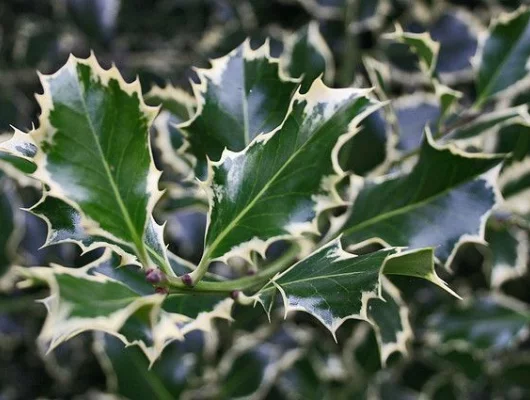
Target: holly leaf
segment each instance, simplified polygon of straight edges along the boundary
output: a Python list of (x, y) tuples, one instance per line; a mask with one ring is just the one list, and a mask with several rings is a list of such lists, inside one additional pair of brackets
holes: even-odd
[(487, 226), (486, 237), (490, 251), (488, 266), (490, 285), (495, 288), (499, 288), (505, 281), (519, 277), (524, 276), (527, 269), (529, 249), (528, 236), (525, 230), (515, 227), (510, 227), (504, 224), (498, 224), (492, 223)]
[(269, 244), (280, 239), (300, 238), (304, 232), (318, 233), (315, 217), (322, 211), (343, 203), (333, 187), (343, 173), (338, 164), (337, 155), (341, 145), (354, 135), (360, 122), (379, 107), (378, 103), (366, 97), (369, 91), (360, 89), (332, 89), (325, 86), (321, 80), (316, 80), (306, 94), (297, 93), (292, 100), (289, 112), (282, 124), (276, 129), (255, 139), (245, 150), (238, 153), (226, 151), (220, 161), (211, 164), (212, 174), (207, 183), (210, 201), (209, 222), (205, 242), (205, 248), (200, 265), (205, 265), (212, 260), (225, 260), (229, 257), (237, 255), (250, 261), (250, 252), (254, 250), (264, 254)]
[(9, 136), (2, 134), (0, 142), (0, 159), (2, 163), (10, 165), (16, 170), (24, 174), (30, 174), (34, 173), (37, 167), (33, 159), (37, 152), (37, 148), (31, 139), (29, 135), (15, 129), (14, 133)]
[[(344, 251), (338, 238), (317, 250), (276, 277), (258, 292), (258, 296), (267, 298), (271, 292), (278, 290), (282, 296), (286, 315), (293, 310), (304, 311), (314, 316), (335, 336), (337, 330), (347, 319), (358, 319), (376, 323), (383, 320), (378, 310), (374, 309), (370, 320), (369, 311), (369, 303), (371, 299), (379, 299), (385, 301), (382, 292), (381, 278), (383, 274), (391, 275), (395, 274), (422, 278), (430, 281), (452, 293), (445, 283), (437, 276), (434, 269), (432, 248), (412, 251), (403, 251), (399, 249), (387, 249), (359, 256)], [(380, 334), (385, 330), (385, 336), (388, 331), (383, 327)], [(377, 308), (379, 303), (372, 306)]]
[(281, 330), (267, 337), (267, 331), (262, 329), (247, 335), (241, 335), (236, 342), (223, 356), (219, 363), (217, 372), (218, 398), (264, 398), (271, 389), (276, 380), (284, 374), (301, 356), (303, 352), (296, 340), (287, 330)]
[(149, 140), (149, 127), (157, 112), (156, 108), (147, 107), (142, 98), (139, 82), (126, 83), (115, 67), (105, 70), (100, 67), (93, 55), (85, 60), (70, 57), (66, 65), (54, 74), (39, 76), (45, 92), (37, 97), (41, 108), (38, 128), (27, 134), (18, 132), (2, 147), (10, 149), (17, 148), (24, 150), (22, 156), (29, 158), (38, 167), (32, 176), (47, 185), (49, 196), (59, 199), (78, 211), (78, 223), (89, 236), (103, 238), (121, 248), (121, 253), (132, 252), (144, 266), (152, 264), (162, 267), (168, 264), (162, 237), (162, 228), (152, 220), (152, 209), (162, 193), (158, 189), (159, 173), (153, 163)]
[(381, 282), (382, 287), (381, 298), (373, 298), (368, 300), (367, 316), (373, 326), (379, 347), (379, 351), (382, 365), (384, 365), (389, 357), (395, 352), (399, 352), (405, 355), (408, 353), (407, 346), (414, 336), (409, 319), (409, 310), (401, 298), (399, 291), (386, 277), (382, 277)]
[(435, 143), (428, 130), (421, 149), (418, 162), (410, 172), (359, 181), (352, 191), (354, 200), (350, 206), (350, 211), (341, 230), (343, 237), (343, 242), (350, 250), (374, 242), (390, 246), (404, 246), (415, 248), (436, 246), (435, 256), (449, 267), (458, 247), (465, 242), (475, 242), (484, 243), (485, 224), (489, 215), (499, 198), (496, 182), (499, 169), (498, 165), (504, 156), (493, 155), (465, 153), (450, 145), (444, 146)]
[[(171, 343), (165, 350), (163, 354), (151, 368), (138, 346), (125, 346), (121, 341), (109, 335), (105, 335), (98, 332), (95, 336), (95, 341), (93, 347), (94, 351), (107, 378), (107, 386), (110, 391), (118, 393), (129, 398), (144, 398), (173, 399), (181, 395), (189, 386), (189, 378), (201, 367), (201, 361), (199, 353), (202, 349), (202, 343), (197, 344), (198, 340), (193, 336), (186, 337), (184, 341)], [(179, 373), (175, 373), (175, 359), (179, 360), (178, 369)]]
[(212, 69), (196, 69), (201, 83), (192, 85), (197, 101), (197, 111), (192, 119), (177, 126), (184, 132), (189, 143), (189, 151), (196, 159), (195, 171), (197, 176), (204, 177), (207, 171), (206, 159), (217, 161), (225, 148), (234, 151), (243, 150), (259, 133), (271, 131), (281, 123), (287, 112), (293, 93), (299, 84), (298, 80), (283, 76), (279, 67), (279, 60), (271, 57), (268, 41), (255, 51), (251, 48), (248, 40), (226, 56), (211, 61)]
[(50, 289), (50, 296), (42, 301), (49, 313), (39, 336), (40, 343), (51, 351), (65, 341), (82, 332), (90, 330), (106, 332), (116, 337), (127, 345), (138, 345), (152, 365), (167, 345), (173, 341), (183, 339), (186, 334), (195, 330), (209, 331), (212, 327), (212, 320), (218, 318), (229, 319), (233, 300), (220, 295), (202, 296), (197, 298), (193, 296), (149, 294), (146, 283), (139, 280), (140, 271), (131, 269), (119, 269), (117, 274), (111, 273), (119, 265), (119, 258), (107, 248), (99, 259), (81, 268), (67, 268), (54, 264), (49, 267), (18, 268), (17, 272), (25, 279), (18, 285), (23, 288), (38, 285), (47, 285)]
[(525, 336), (530, 318), (530, 314), (527, 307), (513, 299), (501, 296), (485, 295), (463, 302), (456, 303), (430, 316), (427, 322), (428, 329), (427, 340), (432, 346), (459, 346), (485, 352), (494, 352), (508, 349), (516, 345), (518, 341)]
[(528, 107), (525, 105), (515, 107), (502, 109), (490, 112), (476, 118), (475, 118), (459, 127), (451, 130), (443, 139), (445, 142), (452, 141), (470, 140), (488, 132), (491, 132), (491, 129), (504, 125), (527, 121), (528, 119)]
[(325, 40), (322, 36), (317, 22), (313, 21), (290, 36), (286, 38), (284, 52), (282, 53), (281, 60), (283, 67), (289, 76), (302, 78), (302, 86), (303, 90), (307, 90), (313, 81), (321, 76), (327, 84), (332, 84), (334, 79), (335, 71), (333, 56)]
[(478, 66), (476, 85), (477, 89), (477, 100), (475, 104), (479, 105), (491, 97), (502, 93), (527, 76), (527, 62), (530, 55), (530, 9), (523, 7), (512, 13), (503, 13), (493, 22), (486, 39), (482, 47), (477, 54)]
[(530, 157), (528, 156), (518, 162), (514, 162), (508, 165), (503, 169), (499, 178), (499, 186), (503, 195), (504, 201), (501, 205), (502, 210), (512, 213), (516, 219), (520, 219), (523, 226), (530, 226), (530, 189)]
[(160, 151), (161, 161), (167, 166), (178, 176), (186, 178), (193, 174), (193, 168), (196, 163), (195, 157), (187, 151), (189, 144), (184, 134), (177, 126), (179, 124), (189, 120), (195, 114), (196, 106), (196, 99), (183, 90), (169, 84), (163, 87), (154, 86), (145, 96), (145, 101), (149, 104), (161, 106), (162, 110), (155, 120), (154, 125), (157, 134), (154, 143), (155, 147)]
[(437, 61), (440, 48), (440, 44), (432, 39), (430, 33), (420, 33), (404, 32), (400, 25), (397, 25), (395, 33), (384, 35), (385, 38), (395, 40), (400, 43), (406, 44), (418, 57), (421, 69), (430, 76), (434, 75), (436, 68)]

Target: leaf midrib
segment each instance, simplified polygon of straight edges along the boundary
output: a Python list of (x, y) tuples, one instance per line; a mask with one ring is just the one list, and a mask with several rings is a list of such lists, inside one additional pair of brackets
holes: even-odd
[[(248, 212), (259, 201), (261, 197), (270, 187), (281, 174), (298, 155), (318, 134), (324, 125), (325, 125), (331, 120), (329, 119), (320, 125), (313, 135), (307, 140), (296, 150), (276, 173), (260, 191), (254, 198), (232, 221), (217, 237), (207, 249), (204, 254), (200, 264), (204, 261), (208, 261), (211, 253), (215, 250), (218, 245)], [(343, 108), (349, 106), (346, 104), (342, 105), (337, 112)], [(282, 129), (287, 118), (287, 115), (282, 124)], [(280, 128), (274, 135), (278, 134), (282, 130)]]
[(500, 64), (499, 63), (497, 68), (489, 81), (489, 83), (485, 86), (476, 103), (479, 104), (486, 98), (488, 97), (491, 91), (492, 86), (496, 83), (502, 69), (509, 59), (512, 52), (517, 46), (520, 42), (522, 36), (528, 27), (528, 19), (525, 27), (521, 33), (518, 36), (517, 40), (513, 42), (513, 43), (509, 48), (507, 52), (506, 51), (507, 56), (503, 58)]
[(76, 71), (76, 80), (78, 91), (82, 105), (90, 130), (95, 142), (98, 154), (99, 154), (106, 174), (112, 189), (115, 198), (121, 211), (134, 243), (138, 251), (140, 251), (142, 240), (138, 235), (135, 229), (128, 211), (124, 204), (109, 167), (98, 139), (98, 136), (94, 127), (88, 111), (87, 105), (80, 86), (79, 77), (77, 77), (77, 69)]
[[(423, 206), (427, 205), (433, 201), (466, 184), (472, 181), (478, 179), (476, 178), (482, 174), (478, 174), (473, 177), (469, 181), (463, 182), (455, 186), (452, 186), (440, 192), (421, 201), (381, 214), (364, 221), (350, 228), (343, 231), (343, 235), (346, 236), (357, 231), (362, 229), (368, 226), (372, 225), (389, 218), (412, 211)], [(352, 207), (354, 207), (356, 203), (352, 203)]]

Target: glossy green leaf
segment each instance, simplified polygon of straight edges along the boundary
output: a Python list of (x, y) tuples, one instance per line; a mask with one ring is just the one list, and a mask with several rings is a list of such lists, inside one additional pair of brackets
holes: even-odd
[(413, 248), (434, 246), (437, 258), (449, 266), (460, 244), (467, 241), (484, 242), (485, 223), (498, 198), (496, 183), (498, 168), (494, 168), (504, 157), (496, 155), (474, 154), (461, 152), (453, 146), (442, 146), (435, 143), (428, 131), (421, 149), (418, 162), (410, 172), (378, 178), (368, 179), (358, 183), (358, 187), (353, 189), (354, 200), (350, 208), (350, 212), (341, 230), (344, 244), (350, 249), (372, 242), (394, 246), (407, 246)]
[(297, 94), (292, 100), (289, 113), (279, 127), (270, 133), (257, 137), (245, 150), (238, 153), (226, 151), (220, 161), (212, 164), (213, 174), (208, 183), (210, 199), (209, 225), (207, 230), (202, 265), (213, 259), (225, 259), (235, 255), (249, 259), (250, 251), (255, 250), (264, 255), (269, 243), (280, 239), (298, 238), (305, 232), (318, 233), (315, 217), (323, 210), (343, 204), (333, 187), (342, 173), (336, 159), (336, 152), (345, 141), (355, 134), (359, 124), (367, 115), (376, 110), (379, 105), (367, 97), (368, 90), (328, 88), (318, 79), (306, 94)]
[[(33, 176), (47, 185), (51, 196), (62, 200), (79, 211), (80, 223), (90, 236), (100, 236), (119, 245), (125, 253), (131, 246), (142, 265), (154, 264), (162, 267), (168, 263), (165, 256), (152, 258), (147, 249), (153, 245), (164, 252), (161, 227), (152, 221), (151, 212), (161, 193), (158, 189), (158, 179), (160, 174), (155, 168), (152, 158), (149, 140), (149, 126), (158, 111), (143, 104), (139, 82), (126, 83), (115, 68), (103, 71), (93, 55), (85, 61), (71, 56), (66, 65), (54, 74), (48, 76), (40, 75), (45, 94), (37, 96), (41, 107), (39, 127), (27, 135), (17, 132), (3, 147), (13, 148), (25, 143), (26, 158), (31, 156), (37, 168)], [(149, 243), (153, 238), (156, 243)]]
[(488, 35), (477, 57), (479, 62), (477, 80), (477, 104), (482, 103), (490, 97), (501, 93), (527, 76), (527, 62), (530, 55), (530, 10), (522, 6), (518, 11), (510, 14), (502, 14), (493, 22)]
[[(43, 246), (46, 246), (63, 243), (76, 243), (85, 252), (101, 247), (109, 247), (121, 257), (119, 265), (134, 264), (138, 263), (134, 255), (135, 251), (132, 243), (128, 244), (123, 244), (100, 235), (90, 234), (88, 230), (82, 225), (82, 215), (78, 210), (59, 198), (54, 197), (45, 191), (41, 199), (29, 211), (44, 221), (48, 228), (46, 239)], [(160, 266), (166, 266), (164, 260), (167, 259), (166, 249), (161, 244), (161, 233), (157, 224), (152, 217), (149, 218), (144, 239), (147, 251), (150, 257)], [(167, 265), (171, 265), (169, 259)]]
[[(358, 256), (345, 252), (340, 245), (340, 239), (336, 239), (297, 263), (276, 277), (259, 292), (258, 296), (266, 297), (277, 289), (282, 296), (286, 314), (294, 310), (304, 311), (314, 316), (334, 335), (343, 322), (349, 319), (361, 319), (376, 323), (380, 321), (385, 323), (380, 306), (377, 302), (373, 304), (373, 312), (370, 319), (369, 308), (371, 299), (383, 299), (381, 280), (381, 274), (391, 275), (396, 274), (426, 279), (450, 291), (445, 284), (436, 274), (434, 270), (432, 249), (423, 249), (404, 253), (398, 249), (389, 249)], [(383, 326), (379, 334), (384, 336), (383, 343), (390, 333), (387, 326)], [(390, 353), (385, 350), (385, 358)]]
[(230, 319), (230, 313), (233, 300), (222, 296), (203, 296), (198, 300), (192, 296), (171, 295), (147, 294), (147, 285), (140, 281), (136, 270), (122, 269), (115, 273), (111, 272), (119, 265), (119, 259), (108, 248), (99, 259), (81, 268), (66, 268), (55, 264), (50, 267), (19, 268), (18, 273), (25, 278), (20, 287), (28, 287), (36, 285), (47, 285), (50, 289), (50, 296), (42, 301), (49, 313), (39, 337), (40, 342), (51, 351), (63, 342), (80, 333), (88, 330), (101, 331), (111, 334), (127, 345), (138, 345), (152, 364), (157, 359), (167, 344), (175, 340), (182, 340), (186, 334), (194, 330), (210, 330), (212, 319), (219, 318)]
[(212, 61), (212, 69), (197, 69), (201, 83), (192, 85), (198, 102), (195, 116), (189, 121), (178, 126), (184, 132), (189, 143), (189, 151), (196, 159), (195, 171), (197, 176), (204, 177), (207, 171), (206, 159), (218, 161), (225, 148), (234, 151), (241, 151), (260, 133), (271, 131), (281, 123), (287, 112), (293, 93), (299, 84), (297, 80), (283, 76), (280, 71), (279, 60), (271, 57), (268, 42), (256, 50), (251, 49), (249, 41), (245, 42), (226, 56)]
[(315, 79), (323, 76), (324, 81), (328, 84), (333, 84), (335, 70), (333, 56), (323, 37), (320, 33), (318, 24), (313, 21), (286, 39), (284, 52), (281, 57), (281, 61), (289, 76), (296, 77), (302, 77), (302, 86), (303, 90), (307, 90)]

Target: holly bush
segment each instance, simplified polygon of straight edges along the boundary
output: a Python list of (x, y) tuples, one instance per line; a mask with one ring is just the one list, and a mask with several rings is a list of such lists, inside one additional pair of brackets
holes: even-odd
[[(68, 1), (23, 9), (25, 2), (7, 2), (2, 11), (16, 18), (6, 28), (2, 102), (13, 125), (2, 137), (0, 148), (1, 186), (0, 301), (3, 359), (1, 398), (52, 397), (166, 399), (491, 398), (523, 399), (530, 397), (529, 305), (530, 137), (530, 9), (515, 2), (476, 1), (465, 6), (443, 2), (413, 1), (159, 1), (154, 3), (107, 1)], [(33, 90), (36, 67), (41, 88), (35, 102), (18, 99)]]

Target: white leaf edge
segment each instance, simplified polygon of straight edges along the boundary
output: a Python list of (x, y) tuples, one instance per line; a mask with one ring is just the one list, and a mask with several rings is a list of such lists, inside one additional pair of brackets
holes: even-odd
[[(521, 5), (519, 8), (511, 12), (503, 12), (493, 17), (487, 30), (481, 30), (478, 36), (478, 45), (476, 54), (471, 60), (474, 76), (477, 76), (481, 66), (481, 61), (484, 54), (486, 43), (489, 37), (489, 33), (495, 29), (499, 25), (509, 25), (514, 20), (524, 13), (530, 10), (527, 5)], [(489, 94), (488, 97), (494, 99), (509, 99), (529, 89), (530, 87), (530, 75), (527, 74), (527, 76), (520, 79), (508, 87), (494, 94)], [(527, 61), (526, 68), (529, 71), (530, 65)]]
[[(289, 268), (273, 277), (270, 281), (270, 284), (274, 285), (281, 295), (284, 307), (284, 318), (285, 320), (291, 311), (301, 311), (311, 315), (330, 331), (335, 341), (337, 341), (336, 332), (344, 322), (350, 319), (354, 319), (368, 322), (371, 326), (373, 324), (368, 315), (368, 304), (370, 299), (375, 298), (385, 301), (382, 295), (382, 279), (386, 263), (393, 258), (398, 258), (407, 254), (412, 254), (423, 250), (424, 249), (410, 250), (406, 250), (403, 248), (394, 248), (396, 252), (387, 255), (380, 267), (378, 281), (372, 290), (361, 292), (361, 307), (359, 312), (340, 318), (334, 318), (331, 324), (327, 324), (322, 318), (308, 310), (302, 306), (292, 306), (289, 302), (288, 297), (283, 289), (276, 281), (291, 270), (295, 268), (305, 260), (299, 261)], [(357, 255), (347, 252), (343, 249), (340, 236), (338, 238), (315, 250), (310, 256), (331, 247), (335, 247), (334, 254), (338, 257), (333, 261), (357, 258)], [(456, 297), (461, 298), (455, 293), (448, 286), (436, 273), (433, 265), (431, 274), (428, 280), (440, 287)]]
[[(486, 224), (492, 212), (502, 204), (503, 199), (498, 182), (499, 175), (503, 164), (501, 163), (486, 172), (473, 179), (483, 180), (488, 188), (492, 189), (494, 196), (494, 203), (491, 209), (482, 215), (477, 234), (465, 234), (461, 236), (455, 244), (447, 260), (443, 263), (435, 257), (438, 263), (441, 263), (448, 272), (452, 272), (451, 265), (460, 247), (465, 244), (472, 243), (487, 246), (485, 238)], [(442, 144), (434, 140), (429, 129), (426, 129), (425, 136), (430, 145), (438, 150), (449, 150), (452, 154), (469, 158), (485, 159), (496, 158), (499, 154), (473, 153), (465, 152), (452, 143)], [(378, 244), (384, 247), (393, 247), (383, 239), (378, 237), (374, 237), (349, 246), (345, 250), (352, 252), (371, 244)], [(350, 207), (353, 208), (357, 195), (362, 189), (363, 185), (358, 184), (353, 187), (356, 192), (351, 194), (352, 202)], [(395, 178), (395, 174), (373, 178), (374, 182), (381, 183), (387, 180)], [(455, 297), (461, 297), (454, 293)], [(344, 222), (348, 218), (343, 218)]]
[(381, 362), (383, 366), (386, 366), (386, 362), (393, 353), (398, 352), (406, 356), (409, 352), (407, 347), (414, 337), (414, 333), (411, 326), (410, 321), (409, 309), (402, 299), (398, 288), (392, 284), (390, 280), (384, 276), (382, 276), (381, 282), (383, 290), (399, 305), (399, 318), (403, 328), (402, 330), (396, 333), (396, 342), (383, 343), (381, 332), (377, 323), (369, 318), (369, 321), (374, 330), (379, 347)]
[[(312, 47), (312, 49), (324, 59), (325, 67), (323, 80), (328, 84), (332, 85), (335, 75), (335, 64), (332, 52), (331, 51), (320, 31), (318, 22), (312, 20), (307, 26), (307, 45)], [(302, 32), (298, 31), (287, 36), (284, 40), (284, 50), (280, 58), (280, 64), (284, 71), (284, 75), (288, 75), (288, 70), (292, 60), (292, 55), (295, 45), (305, 36)]]
[[(334, 173), (322, 178), (321, 187), (328, 195), (313, 197), (314, 203), (315, 218), (311, 221), (284, 227), (288, 233), (263, 240), (256, 237), (231, 249), (222, 256), (209, 260), (227, 263), (229, 258), (240, 257), (253, 265), (255, 261), (251, 255), (254, 250), (265, 259), (267, 248), (273, 243), (280, 240), (295, 240), (304, 246), (303, 252), (307, 252), (307, 240), (303, 240), (305, 234), (319, 234), (317, 221), (322, 212), (346, 204), (337, 191), (336, 184), (348, 174), (340, 167), (339, 158), (339, 153), (344, 144), (359, 132), (358, 125), (363, 119), (385, 105), (368, 96), (373, 90), (348, 88), (336, 89), (326, 86), (321, 78), (317, 78), (306, 93), (302, 94), (300, 90), (293, 96), (287, 113), (282, 123), (276, 128), (270, 132), (259, 135), (244, 149), (238, 153), (225, 149), (220, 160), (215, 162), (208, 159), (208, 177), (206, 181), (199, 181), (200, 186), (208, 193), (209, 209), (207, 216), (206, 233), (209, 228), (214, 197), (213, 178), (215, 168), (221, 166), (226, 160), (244, 156), (250, 148), (264, 144), (283, 128), (285, 122), (292, 112), (293, 105), (298, 102), (306, 102), (305, 109), (313, 109), (316, 105), (327, 101), (329, 106), (328, 112), (333, 112), (333, 105), (338, 103), (342, 100), (353, 96), (369, 98), (373, 103), (352, 119), (345, 133), (340, 136), (334, 146), (331, 156)], [(207, 254), (208, 249), (207, 245), (203, 254)]]
[(530, 245), (528, 235), (526, 231), (517, 227), (507, 227), (507, 233), (517, 242), (516, 251), (516, 256), (515, 265), (509, 265), (505, 264), (499, 265), (494, 265), (491, 260), (486, 264), (490, 264), (488, 270), (490, 278), (490, 286), (498, 291), (504, 282), (523, 276), (527, 273), (527, 266), (529, 261)]
[[(430, 76), (434, 75), (438, 59), (440, 47), (440, 43), (433, 40), (429, 32), (422, 33), (404, 32), (400, 24), (396, 24), (394, 33), (383, 34), (382, 38), (396, 41), (400, 43), (405, 44), (410, 48), (410, 50), (418, 56), (419, 64), (422, 71)], [(408, 44), (407, 39), (417, 40), (423, 42), (428, 49), (432, 52), (433, 56), (432, 64), (428, 65), (426, 61), (418, 54), (416, 47)]]
[[(283, 372), (287, 370), (298, 360), (303, 356), (304, 350), (300, 348), (289, 350), (282, 353), (280, 347), (271, 343), (270, 345), (277, 355), (277, 360), (266, 366), (263, 374), (263, 378), (255, 392), (243, 397), (237, 397), (238, 400), (242, 400), (263, 399), (270, 390), (279, 375)], [(272, 326), (264, 326), (254, 332), (239, 337), (235, 343), (223, 356), (218, 365), (216, 373), (219, 380), (224, 379), (230, 371), (232, 366), (238, 357), (260, 345), (266, 343), (266, 341), (273, 332)]]
[[(162, 162), (178, 174), (183, 176), (187, 180), (193, 179), (194, 174), (193, 167), (196, 163), (195, 157), (187, 151), (189, 147), (189, 142), (183, 137), (183, 145), (177, 149), (174, 149), (171, 143), (169, 128), (171, 113), (169, 110), (165, 110), (162, 105), (162, 110), (153, 123), (156, 133), (154, 141), (154, 145), (160, 152)], [(191, 118), (194, 114), (197, 103), (196, 98), (184, 90), (167, 83), (167, 85), (163, 87), (155, 85), (143, 96), (146, 100), (157, 98), (177, 103), (186, 108), (188, 114), (187, 119)]]
[[(113, 282), (127, 286), (119, 281), (99, 273), (91, 275), (88, 271), (111, 259), (112, 253), (110, 249), (106, 249), (101, 257), (83, 267), (75, 269), (53, 264), (49, 267), (16, 267), (17, 274), (26, 279), (18, 283), (19, 288), (32, 287), (33, 278), (46, 282), (50, 289), (50, 295), (38, 302), (44, 304), (48, 312), (46, 319), (38, 338), (39, 345), (45, 347), (48, 354), (55, 349), (62, 343), (85, 331), (98, 331), (107, 333), (117, 338), (127, 346), (137, 345), (147, 357), (151, 367), (167, 345), (175, 340), (182, 340), (186, 334), (195, 330), (212, 331), (212, 320), (217, 318), (231, 320), (231, 311), (234, 301), (230, 298), (225, 299), (216, 304), (212, 311), (199, 313), (198, 317), (193, 319), (185, 315), (167, 312), (161, 309), (166, 296), (159, 294), (140, 296), (124, 308), (109, 315), (92, 318), (69, 318), (69, 311), (68, 304), (60, 301), (60, 291), (55, 277), (56, 273), (63, 274), (86, 280), (100, 283)], [(141, 340), (130, 341), (119, 331), (133, 314), (144, 306), (151, 306), (150, 316), (153, 345), (149, 346)]]
[[(87, 59), (81, 59), (70, 55), (65, 65), (54, 74), (46, 75), (38, 73), (44, 92), (35, 96), (42, 112), (39, 117), (39, 127), (26, 134), (15, 128), (12, 138), (1, 144), (3, 148), (13, 148), (19, 143), (29, 143), (40, 150), (39, 144), (44, 140), (53, 138), (54, 129), (49, 122), (50, 113), (53, 107), (48, 80), (53, 79), (65, 69), (75, 69), (79, 63), (90, 67), (95, 76), (99, 78), (102, 85), (107, 86), (112, 79), (117, 82), (121, 90), (130, 95), (135, 95), (139, 98), (140, 109), (147, 118), (150, 127), (159, 111), (159, 107), (151, 107), (146, 105), (143, 98), (140, 83), (138, 77), (131, 83), (127, 83), (122, 77), (114, 63), (111, 68), (106, 70), (99, 64), (93, 51)], [(104, 237), (112, 242), (129, 246), (131, 245), (99, 227), (98, 223), (85, 215), (74, 202), (65, 195), (60, 185), (53, 180), (46, 170), (47, 156), (41, 151), (37, 151), (36, 155), (30, 160), (37, 165), (37, 170), (30, 176), (49, 186), (48, 194), (61, 200), (68, 204), (78, 211), (81, 216), (81, 224), (86, 231), (88, 235)], [(147, 193), (149, 197), (146, 212), (147, 216), (144, 228), (144, 236), (152, 216), (154, 207), (164, 192), (158, 189), (158, 183), (162, 172), (155, 167), (150, 139), (147, 135), (148, 150), (150, 159), (150, 166), (147, 177)], [(153, 220), (155, 232), (160, 239), (163, 233), (164, 226), (159, 225)], [(167, 254), (163, 257), (167, 259)]]
[[(219, 86), (221, 80), (224, 72), (230, 60), (236, 56), (242, 46), (242, 52), (241, 56), (244, 61), (251, 61), (257, 59), (265, 59), (271, 64), (277, 64), (279, 77), (280, 81), (285, 82), (299, 83), (302, 79), (290, 77), (284, 74), (280, 64), (280, 59), (270, 56), (270, 43), (269, 39), (265, 40), (264, 44), (256, 49), (252, 49), (250, 43), (250, 39), (246, 39), (243, 43), (224, 56), (216, 59), (210, 59), (211, 68), (193, 68), (199, 78), (199, 82), (190, 81), (191, 86), (196, 102), (196, 107), (194, 115), (188, 120), (175, 125), (179, 129), (181, 129), (185, 138), (189, 137), (189, 133), (186, 129), (195, 122), (195, 120), (201, 116), (206, 101), (204, 97), (209, 85), (214, 85)], [(197, 160), (193, 158), (194, 161), (193, 168), (195, 168)]]

